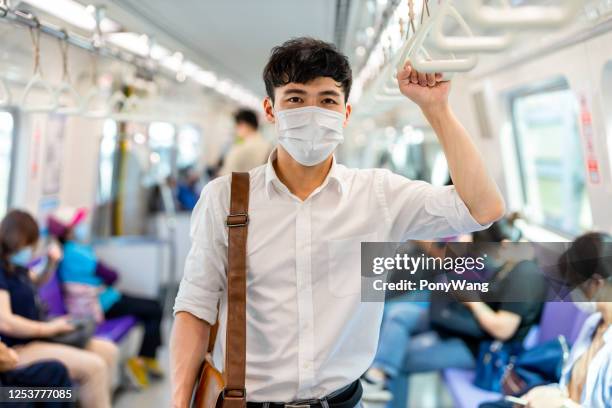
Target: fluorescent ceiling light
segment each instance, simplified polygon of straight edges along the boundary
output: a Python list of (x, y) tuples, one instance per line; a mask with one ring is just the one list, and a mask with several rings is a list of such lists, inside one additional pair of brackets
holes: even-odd
[(185, 61), (180, 69), (188, 76), (195, 76), (193, 75), (202, 69), (199, 66), (194, 63), (190, 61)]
[[(146, 35), (130, 32), (125, 32), (121, 33), (116, 33), (108, 34), (106, 37), (109, 42), (115, 45), (140, 56), (145, 57), (149, 55), (149, 50), (150, 44), (149, 39)], [(154, 60), (161, 60), (166, 58), (170, 55), (170, 51), (160, 45), (154, 44), (150, 51), (150, 57)]]
[(155, 60), (160, 60), (169, 56), (170, 55), (170, 51), (163, 47), (156, 44), (152, 46), (150, 57)]
[[(71, 0), (24, 0), (24, 2), (29, 4), (34, 7), (58, 18), (76, 27), (89, 31), (94, 31), (96, 27), (96, 22), (94, 16), (88, 11), (86, 7), (75, 1)], [(101, 22), (101, 30), (104, 32), (112, 32), (120, 30), (119, 24), (105, 17)]]
[(143, 56), (147, 56), (149, 52), (149, 41), (148, 36), (130, 32), (124, 32), (122, 33), (117, 33), (109, 34), (106, 38), (109, 42), (126, 50), (138, 55)]
[(213, 73), (209, 71), (205, 71), (203, 70), (197, 72), (193, 75), (194, 79), (201, 84), (207, 87), (213, 87), (216, 85), (217, 81), (217, 76)]
[(161, 61), (161, 65), (170, 70), (174, 72), (178, 72), (181, 68), (183, 64), (184, 59), (182, 54), (178, 52), (177, 52), (172, 55), (166, 58), (165, 58)]

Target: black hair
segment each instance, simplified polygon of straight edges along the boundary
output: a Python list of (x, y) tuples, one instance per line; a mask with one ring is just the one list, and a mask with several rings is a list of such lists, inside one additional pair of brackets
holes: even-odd
[(0, 223), (0, 266), (6, 269), (10, 272), (12, 268), (9, 260), (12, 255), (18, 252), (22, 248), (33, 245), (39, 240), (39, 229), (36, 221), (29, 213), (18, 210), (10, 210)]
[(590, 232), (575, 239), (568, 249), (559, 257), (559, 266), (562, 274), (569, 283), (576, 284), (581, 284), (596, 275), (604, 279), (608, 279), (612, 278), (612, 236), (605, 233)]
[(234, 115), (234, 119), (236, 124), (244, 123), (250, 126), (257, 131), (258, 128), (258, 121), (256, 113), (252, 110), (248, 109), (239, 109)]
[(348, 58), (337, 50), (334, 45), (323, 41), (308, 37), (301, 37), (292, 39), (272, 49), (271, 56), (263, 72), (263, 78), (268, 96), (274, 101), (274, 88), (283, 86), (289, 83), (298, 83), (305, 84), (319, 77), (330, 77), (342, 86), (346, 103), (348, 99), (352, 83), (352, 74)]

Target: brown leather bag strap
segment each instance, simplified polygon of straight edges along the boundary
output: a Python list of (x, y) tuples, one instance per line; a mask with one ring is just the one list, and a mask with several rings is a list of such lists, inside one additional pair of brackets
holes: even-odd
[(230, 213), (227, 218), (228, 236), (228, 258), (227, 283), (228, 287), (227, 328), (226, 334), (224, 407), (246, 407), (245, 373), (246, 357), (246, 253), (247, 235), (249, 219), (248, 215), (249, 197), (249, 173), (232, 173)]

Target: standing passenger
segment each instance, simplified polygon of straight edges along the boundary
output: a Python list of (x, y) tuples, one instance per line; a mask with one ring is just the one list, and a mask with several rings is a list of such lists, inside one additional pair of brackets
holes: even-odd
[[(311, 400), (303, 403), (318, 406), (358, 405), (361, 393), (359, 378), (367, 369), (375, 354), (384, 303), (361, 303), (360, 241), (396, 241), (451, 236), (481, 229), (504, 214), (503, 200), (470, 136), (456, 118), (448, 102), (450, 82), (440, 82), (441, 75), (419, 73), (408, 64), (398, 73), (399, 91), (418, 105), (436, 133), (446, 155), (455, 186), (436, 187), (421, 181), (414, 181), (381, 169), (350, 169), (336, 162), (333, 152), (343, 140), (343, 129), (350, 119), (351, 105), (347, 103), (352, 81), (348, 59), (331, 44), (309, 38), (296, 38), (274, 48), (263, 75), (268, 96), (263, 100), (267, 120), (277, 126), (278, 145), (266, 164), (250, 171), (250, 218), (247, 254), (246, 339), (246, 394), (250, 408), (265, 407), (269, 402), (284, 403)], [(176, 316), (171, 346), (173, 407), (187, 407), (200, 366), (204, 359), (211, 326), (220, 317), (219, 333), (226, 331), (227, 305), (226, 301), (227, 235), (226, 221), (230, 199), (230, 177), (220, 177), (207, 185), (193, 213), (191, 233), (192, 245), (175, 305)], [(218, 335), (213, 356), (216, 366), (222, 369), (223, 337)]]
[(245, 172), (250, 170), (265, 163), (272, 149), (271, 145), (262, 136), (258, 130), (258, 120), (255, 112), (248, 109), (240, 109), (234, 116), (236, 125), (235, 127), (237, 139), (228, 152), (225, 158), (221, 169), (218, 175), (226, 175), (235, 172)]

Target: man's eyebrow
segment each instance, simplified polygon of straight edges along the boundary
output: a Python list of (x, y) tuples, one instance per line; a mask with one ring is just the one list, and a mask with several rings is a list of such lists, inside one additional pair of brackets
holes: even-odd
[(327, 90), (320, 92), (319, 95), (336, 96), (340, 97), (341, 95), (338, 91), (332, 90)]
[(290, 93), (303, 95), (308, 93), (305, 90), (296, 88), (289, 88), (284, 91), (284, 94), (288, 94)]

